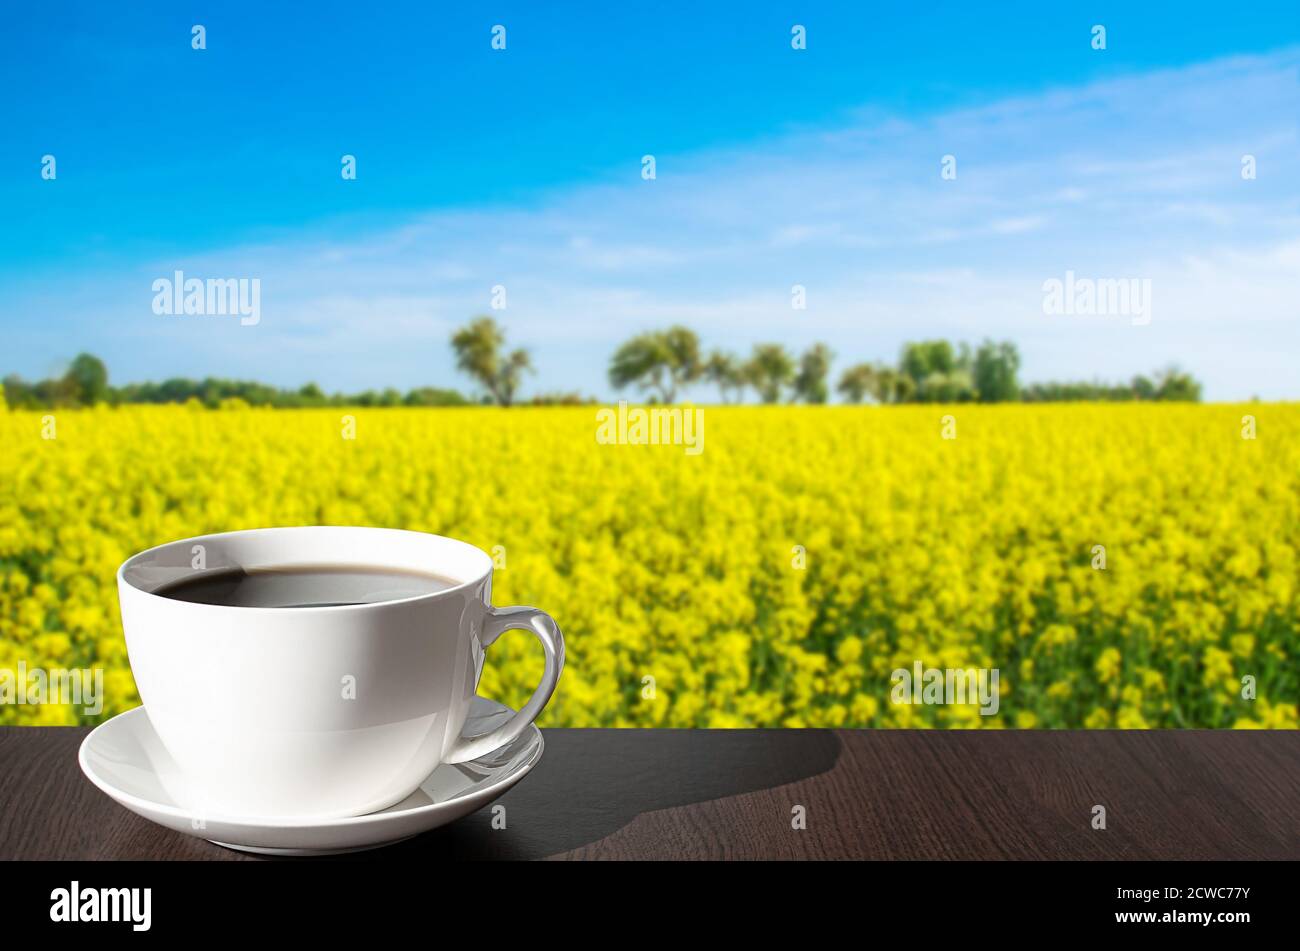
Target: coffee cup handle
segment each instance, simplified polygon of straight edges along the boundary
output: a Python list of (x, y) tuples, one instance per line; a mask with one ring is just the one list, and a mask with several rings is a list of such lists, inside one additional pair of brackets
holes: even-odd
[(448, 764), (461, 763), (481, 757), (513, 741), (536, 719), (553, 694), (563, 667), (565, 651), (563, 637), (556, 623), (548, 614), (530, 607), (509, 607), (497, 609), (490, 607), (479, 642), (485, 650), (505, 631), (518, 629), (529, 630), (541, 641), (544, 651), (544, 669), (540, 683), (526, 704), (503, 725), (481, 736), (458, 738), (442, 761)]

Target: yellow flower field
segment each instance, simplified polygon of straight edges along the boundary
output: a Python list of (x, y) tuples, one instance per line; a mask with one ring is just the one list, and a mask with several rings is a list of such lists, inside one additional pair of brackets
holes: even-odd
[[(600, 445), (595, 408), (211, 410), (178, 406), (0, 414), (0, 668), (102, 667), (107, 701), (98, 718), (66, 706), (0, 705), (0, 723), (62, 723), (101, 719), (137, 704), (118, 617), (114, 571), (138, 549), (190, 535), (260, 526), (328, 523), (391, 526), (454, 535), (497, 555), (496, 604), (533, 604), (552, 612), (567, 635), (568, 667), (542, 725), (657, 727), (1296, 727), (1300, 632), (1300, 407), (1292, 405), (1060, 405), (706, 408), (704, 452), (691, 456), (681, 446)], [(997, 716), (982, 717), (974, 705), (904, 705), (891, 702), (891, 672), (918, 662), (933, 668), (998, 668), (1002, 701)], [(505, 636), (489, 655), (481, 692), (515, 705), (525, 700), (540, 672), (540, 649), (526, 633)], [(1257, 439), (1242, 438), (1246, 414), (1256, 417)], [(944, 415), (952, 415), (956, 438), (943, 439)], [(347, 414), (354, 417), (355, 439), (344, 438)]]

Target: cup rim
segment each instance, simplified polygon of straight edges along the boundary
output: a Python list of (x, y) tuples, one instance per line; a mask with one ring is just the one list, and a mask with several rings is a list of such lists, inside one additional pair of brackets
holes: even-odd
[(244, 617), (258, 613), (284, 614), (284, 608), (210, 604), (177, 601), (141, 587), (128, 579), (125, 573), (138, 561), (164, 549), (235, 536), (289, 532), (335, 531), (398, 534), (439, 540), (461, 548), (469, 559), (478, 562), (478, 570), (470, 578), (438, 591), (397, 599), (351, 604), (297, 607), (292, 611), (295, 617), (314, 613), (354, 611), (437, 600), (455, 595), (482, 583), (491, 575), (494, 565), (487, 553), (463, 540), (428, 532), (372, 526), (337, 526), (299, 525), (235, 530), (176, 539), (139, 551), (127, 558), (117, 569), (116, 578), (119, 588), (126, 587), (138, 595), (169, 604), (184, 604), (187, 609), (199, 609), (222, 612), (237, 612)]

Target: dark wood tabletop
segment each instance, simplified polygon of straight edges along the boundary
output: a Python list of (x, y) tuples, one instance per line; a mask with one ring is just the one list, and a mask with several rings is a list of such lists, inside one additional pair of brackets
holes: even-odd
[[(377, 861), (429, 857), (476, 859), (1043, 859), (1126, 860), (1300, 859), (1300, 731), (992, 731), (640, 730), (546, 729), (546, 754), (533, 772), (499, 801), (507, 806), (507, 829), (492, 829), (490, 808), (391, 848), (311, 861)], [(81, 775), (76, 754), (87, 728), (0, 728), (0, 859), (147, 859), (260, 860), (152, 824), (117, 805)], [(1095, 806), (1105, 807), (1105, 829), (1094, 828)]]

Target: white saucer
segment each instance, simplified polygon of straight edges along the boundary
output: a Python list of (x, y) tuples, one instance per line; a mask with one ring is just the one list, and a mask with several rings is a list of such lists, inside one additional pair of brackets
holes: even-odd
[[(165, 827), (236, 850), (273, 855), (317, 855), (364, 850), (394, 843), (463, 817), (502, 795), (534, 768), (545, 747), (539, 730), (531, 725), (511, 744), (480, 759), (436, 768), (412, 795), (385, 810), (362, 816), (328, 820), (280, 820), (231, 818), (208, 816), (201, 819), (178, 804), (166, 790), (184, 788), (184, 780), (160, 742), (143, 707), (134, 708), (102, 724), (82, 741), (78, 763), (91, 782), (128, 810)], [(475, 697), (463, 732), (467, 737), (486, 733), (503, 723), (514, 712), (497, 702)]]

